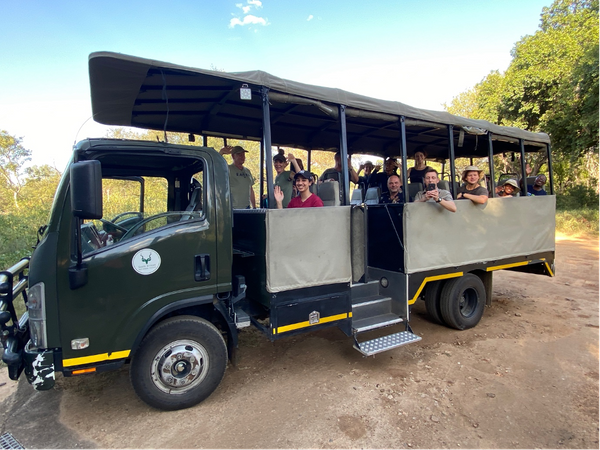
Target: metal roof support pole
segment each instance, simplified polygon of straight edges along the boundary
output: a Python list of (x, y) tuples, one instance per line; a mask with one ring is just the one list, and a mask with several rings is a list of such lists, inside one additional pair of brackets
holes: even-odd
[[(308, 156), (307, 159), (307, 163), (306, 170), (307, 170), (312, 173), (311, 168), (311, 160), (312, 150), (309, 149), (307, 152)], [(317, 182), (317, 180), (314, 181)]]
[(526, 166), (525, 159), (524, 140), (519, 138), (521, 161), (521, 196), (527, 196), (527, 181)]
[(548, 179), (550, 187), (550, 195), (554, 195), (555, 194), (554, 190), (553, 175), (553, 171), (551, 157), (551, 146), (549, 143), (547, 146), (548, 173)]
[(488, 193), (488, 196), (492, 198), (495, 197), (495, 178), (494, 167), (493, 150), (492, 133), (488, 131), (488, 163), (489, 167), (490, 179), (491, 192)]
[(203, 147), (207, 147), (208, 140), (208, 136), (206, 135), (204, 135), (202, 136), (203, 140)]
[(264, 140), (261, 140), (260, 145), (260, 150), (259, 173), (260, 178), (259, 187), (259, 207), (263, 207), (262, 201), (263, 203), (264, 187), (264, 181), (263, 172), (265, 168), (264, 155), (265, 149), (264, 144)]
[(400, 146), (402, 162), (401, 172), (402, 178), (402, 187), (404, 195), (405, 203), (408, 203), (409, 200), (408, 195), (408, 187), (407, 164), (407, 158), (406, 135), (405, 116), (400, 116), (399, 122), (400, 130)]
[(343, 187), (342, 187), (340, 182), (340, 188), (343, 189), (343, 205), (349, 205), (349, 182), (348, 159), (346, 127), (346, 107), (343, 105), (339, 105), (339, 109), (340, 153), (342, 169)]
[(448, 125), (448, 133), (449, 145), (448, 143), (449, 148), (450, 168), (450, 178), (451, 176), (450, 188), (453, 198), (456, 199), (456, 191), (454, 182), (456, 178), (455, 175), (455, 159), (454, 144), (453, 129), (453, 125)]
[[(272, 161), (271, 136), (270, 110), (269, 101), (269, 88), (261, 87), (263, 115), (263, 136), (262, 143), (264, 146), (264, 150), (260, 153), (264, 153), (264, 157), (267, 179), (267, 188), (268, 204), (270, 209), (276, 209), (276, 203), (274, 198), (273, 179), (273, 166), (268, 162)], [(261, 167), (261, 186), (262, 184), (262, 175), (263, 167)]]

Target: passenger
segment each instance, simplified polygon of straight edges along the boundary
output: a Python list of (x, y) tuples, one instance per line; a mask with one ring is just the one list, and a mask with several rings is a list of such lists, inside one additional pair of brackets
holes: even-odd
[[(337, 181), (341, 184), (340, 180), (341, 180), (342, 167), (341, 162), (341, 155), (339, 151), (334, 155), (335, 167), (326, 169), (319, 178), (319, 182)], [(349, 177), (352, 182), (356, 184), (359, 182), (358, 175), (351, 165), (351, 159), (352, 158), (348, 157), (348, 163)]]
[(400, 175), (393, 174), (388, 177), (387, 184), (388, 188), (388, 192), (384, 193), (381, 198), (381, 203), (392, 204), (404, 203), (404, 195), (402, 191), (401, 184), (402, 186)]
[(484, 204), (487, 202), (489, 194), (487, 189), (483, 187), (479, 184), (483, 176), (484, 171), (475, 166), (469, 166), (465, 168), (462, 177), (463, 185), (458, 188), (457, 199), (468, 199), (478, 204)]
[[(283, 206), (286, 207), (293, 196), (294, 186), (293, 180), (295, 173), (299, 172), (300, 170), (293, 154), (289, 153), (287, 159), (284, 154), (284, 149), (279, 149), (277, 154), (273, 157), (274, 166), (276, 172), (276, 176), (274, 184), (280, 187), (284, 194)], [(295, 170), (285, 170), (288, 164), (288, 161), (292, 162)]]
[[(365, 163), (360, 165), (357, 174), (359, 176), (359, 180), (358, 184), (362, 184), (366, 186), (371, 175), (377, 173), (381, 168), (380, 164), (376, 166), (370, 161), (366, 161)], [(362, 176), (360, 174), (364, 168), (365, 174), (366, 175)]]
[(543, 195), (547, 195), (547, 193), (544, 189), (544, 185), (546, 184), (547, 180), (546, 176), (543, 174), (539, 174), (536, 178), (534, 184), (527, 186), (528, 195), (539, 196)]
[(507, 179), (501, 185), (496, 188), (496, 195), (499, 197), (505, 198), (509, 197), (513, 197), (520, 192), (520, 188), (518, 186), (517, 182), (513, 179)]
[(382, 172), (373, 173), (369, 179), (368, 183), (368, 187), (379, 187), (381, 194), (388, 192), (388, 184), (387, 186), (388, 177), (392, 175), (398, 175), (397, 170), (401, 165), (396, 158), (388, 157), (385, 161), (384, 166), (386, 171)]
[(427, 202), (427, 201), (439, 203), (445, 209), (452, 212), (456, 212), (456, 206), (449, 191), (441, 189), (438, 189), (437, 185), (439, 182), (439, 177), (437, 172), (434, 168), (430, 168), (425, 172), (424, 179), (425, 190), (418, 192), (415, 197), (415, 202)]
[(422, 183), (426, 172), (430, 167), (426, 163), (426, 159), (427, 155), (425, 151), (420, 150), (415, 152), (414, 156), (415, 166), (408, 169), (407, 175), (410, 183)]
[[(316, 195), (311, 193), (309, 188), (313, 183), (313, 177), (311, 173), (306, 171), (300, 171), (294, 175), (295, 182), (299, 195), (291, 199), (287, 208), (315, 207), (324, 207), (322, 200)], [(278, 209), (283, 209), (283, 204), (284, 194), (278, 185), (274, 187), (274, 195)]]
[(249, 169), (244, 167), (246, 150), (240, 146), (225, 146), (219, 152), (221, 155), (230, 154), (234, 163), (229, 165), (229, 173), (231, 196), (233, 207), (235, 209), (256, 208), (255, 195), (253, 188), (254, 180)]

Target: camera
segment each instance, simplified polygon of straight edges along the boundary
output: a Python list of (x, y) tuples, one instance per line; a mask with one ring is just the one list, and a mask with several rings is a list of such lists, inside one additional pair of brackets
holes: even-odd
[(429, 183), (431, 184), (428, 184), (426, 189), (427, 191), (431, 191), (436, 190), (436, 185), (433, 183)]

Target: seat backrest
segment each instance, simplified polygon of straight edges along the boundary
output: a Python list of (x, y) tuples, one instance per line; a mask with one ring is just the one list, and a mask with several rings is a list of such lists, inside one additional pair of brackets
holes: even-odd
[(409, 202), (413, 202), (415, 197), (418, 192), (423, 190), (423, 184), (421, 183), (409, 183), (411, 184), (408, 184)]
[(380, 200), (380, 191), (379, 187), (372, 187), (368, 189), (367, 190), (365, 196), (365, 202), (367, 205), (371, 205), (378, 204)]
[(318, 185), (318, 195), (323, 202), (324, 206), (340, 206), (339, 181), (327, 181), (329, 182), (324, 182)]
[(362, 204), (363, 200), (362, 190), (359, 188), (357, 188), (352, 191), (351, 202), (350, 200), (351, 205), (358, 205)]
[(447, 180), (440, 180), (438, 183), (438, 189), (442, 189), (445, 190), (450, 191), (449, 184)]
[[(202, 186), (197, 180), (193, 180), (193, 189), (191, 194), (189, 203), (185, 210), (187, 212), (198, 211), (202, 209)], [(193, 214), (183, 214), (180, 220), (188, 220), (193, 217)]]

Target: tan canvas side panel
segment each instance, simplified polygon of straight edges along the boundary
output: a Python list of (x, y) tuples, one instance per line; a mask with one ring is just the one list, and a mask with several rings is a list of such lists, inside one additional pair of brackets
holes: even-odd
[(407, 273), (457, 266), (478, 262), (496, 260), (546, 251), (555, 251), (555, 196), (537, 196), (535, 197), (497, 198), (489, 199), (486, 205), (475, 205), (471, 201), (463, 200), (456, 201), (457, 213), (451, 213), (435, 203), (413, 203), (406, 205), (404, 219), (405, 265)]
[(266, 220), (267, 235), (266, 250), (266, 275), (267, 291), (273, 293), (294, 289), (351, 281), (350, 228), (350, 206), (339, 206), (341, 207), (304, 208), (277, 210), (268, 210)]

